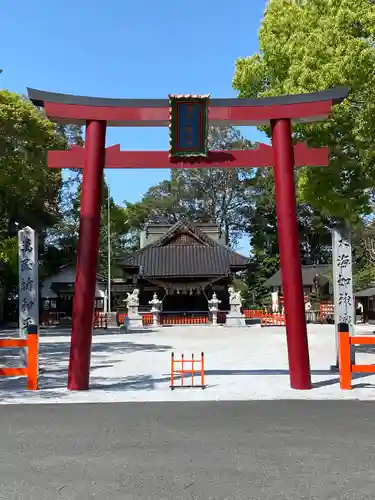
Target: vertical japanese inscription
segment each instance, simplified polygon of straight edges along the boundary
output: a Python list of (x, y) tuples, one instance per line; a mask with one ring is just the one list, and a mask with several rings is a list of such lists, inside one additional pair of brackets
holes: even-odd
[(354, 332), (354, 306), (352, 276), (352, 250), (350, 230), (341, 228), (333, 230), (332, 239), (333, 275), (334, 303), (336, 330), (339, 323), (348, 323), (352, 335)]
[(37, 238), (34, 230), (28, 226), (18, 232), (19, 277), (19, 288), (18, 292), (19, 302), (19, 322), (20, 336), (24, 339), (27, 335), (27, 327), (32, 324), (39, 325), (38, 286), (38, 271)]
[(207, 157), (208, 153), (208, 111), (209, 95), (173, 95), (169, 95), (170, 111), (170, 121), (169, 125), (170, 133), (170, 147), (169, 151), (170, 157), (177, 159), (187, 157), (192, 160)]

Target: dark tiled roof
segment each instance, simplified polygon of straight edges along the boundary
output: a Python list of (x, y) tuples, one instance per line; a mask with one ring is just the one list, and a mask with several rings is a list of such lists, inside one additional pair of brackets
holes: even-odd
[(370, 297), (375, 296), (375, 286), (373, 286), (369, 288), (364, 290), (359, 291), (355, 293), (354, 294), (355, 297)]
[[(310, 286), (314, 284), (314, 279), (317, 274), (323, 281), (327, 282), (329, 280), (325, 277), (331, 270), (332, 265), (320, 264), (315, 265), (310, 265), (302, 266), (302, 278), (304, 286)], [(274, 287), (282, 287), (281, 270), (280, 268), (274, 275), (264, 282), (263, 286), (267, 288)]]
[[(288, 105), (332, 100), (335, 104), (340, 103), (346, 98), (349, 91), (349, 87), (341, 86), (322, 91), (307, 93), (276, 96), (261, 98), (214, 98), (210, 100), (210, 107), (230, 106), (234, 107), (251, 106), (269, 106)], [(116, 107), (169, 107), (169, 99), (141, 99), (105, 98), (82, 96), (52, 92), (27, 88), (29, 98), (36, 106), (44, 106), (45, 102), (59, 103), (63, 104), (93, 106)]]
[[(202, 233), (191, 224), (179, 222), (169, 229), (167, 233), (154, 243), (147, 246), (138, 251), (129, 259), (124, 262), (125, 267), (140, 268), (140, 274), (144, 277), (192, 277), (221, 276), (226, 275), (233, 271), (246, 269), (248, 265), (248, 259), (241, 255), (236, 253), (221, 245)], [(186, 234), (193, 237), (194, 243), (184, 244), (173, 244), (173, 239), (178, 234)]]
[[(57, 275), (65, 269), (71, 267), (73, 267), (75, 271), (76, 267), (76, 263), (74, 262), (70, 262), (61, 266), (60, 266), (58, 271), (53, 273), (47, 277), (52, 277)], [(107, 274), (102, 272), (97, 271), (97, 282), (102, 283), (106, 281), (107, 279)], [(57, 287), (59, 282), (55, 282)]]
[(169, 243), (176, 235), (181, 233), (192, 236), (194, 240), (195, 239), (197, 244), (203, 244), (210, 246), (214, 246), (218, 245), (215, 241), (206, 235), (192, 224), (188, 222), (179, 221), (170, 227), (166, 233), (157, 241), (152, 245), (156, 247), (161, 247)]

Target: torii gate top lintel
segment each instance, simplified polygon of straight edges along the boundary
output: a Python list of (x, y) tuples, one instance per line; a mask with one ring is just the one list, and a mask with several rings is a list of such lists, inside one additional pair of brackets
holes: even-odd
[[(108, 126), (130, 127), (139, 126), (155, 127), (169, 126), (169, 99), (121, 99), (80, 96), (44, 91), (28, 88), (28, 96), (36, 106), (44, 107), (48, 117), (56, 122), (84, 125), (88, 120), (98, 120), (105, 121)], [(328, 90), (319, 92), (252, 99), (228, 98), (210, 99), (208, 119), (211, 124), (220, 124), (243, 126), (257, 126), (267, 124), (272, 120), (287, 118), (294, 123), (304, 122), (309, 123), (326, 119), (331, 112), (332, 105), (341, 103), (347, 96), (349, 91), (348, 87), (337, 87)]]

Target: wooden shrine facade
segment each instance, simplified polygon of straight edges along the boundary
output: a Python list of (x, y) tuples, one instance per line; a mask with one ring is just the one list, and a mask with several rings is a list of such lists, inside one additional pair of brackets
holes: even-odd
[(208, 302), (214, 291), (221, 301), (220, 309), (225, 310), (229, 309), (228, 287), (237, 273), (248, 269), (248, 259), (226, 247), (219, 229), (216, 225), (206, 224), (194, 224), (186, 222), (179, 222), (173, 225), (148, 225), (140, 236), (141, 248), (131, 257), (121, 264), (127, 277), (125, 284), (117, 283), (112, 284), (112, 294), (119, 296), (135, 288), (140, 289), (140, 311), (146, 311), (150, 309), (149, 303), (155, 291), (163, 302), (162, 307), (163, 312), (195, 313), (199, 312), (208, 313)]

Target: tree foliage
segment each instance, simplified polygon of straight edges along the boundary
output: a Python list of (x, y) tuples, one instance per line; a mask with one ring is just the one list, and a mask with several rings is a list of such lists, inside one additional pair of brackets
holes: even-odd
[(52, 149), (65, 149), (70, 141), (69, 135), (74, 133), (78, 136), (80, 128), (74, 127), (58, 127), (46, 118), (45, 114), (24, 97), (6, 90), (0, 90), (0, 280), (2, 285), (9, 289), (17, 283), (18, 264), (17, 243), (17, 229), (29, 225), (37, 231), (39, 239), (41, 256), (43, 256), (44, 235), (46, 230), (54, 225), (59, 220), (58, 207), (62, 180), (60, 171), (48, 169), (47, 162), (47, 152)]
[[(46, 275), (56, 272), (63, 264), (75, 263), (79, 237), (81, 190), (81, 178), (74, 177), (66, 180), (63, 184), (61, 192), (59, 210), (60, 217), (57, 223), (48, 232), (47, 246), (43, 270)], [(115, 203), (112, 197), (109, 197), (108, 185), (104, 182), (102, 194), (99, 258), (98, 267), (101, 272), (106, 274), (108, 269), (108, 237), (110, 237), (111, 259), (111, 275), (116, 276), (119, 272), (116, 262), (126, 255), (128, 240), (125, 222), (126, 218), (126, 210)]]
[[(269, 291), (264, 288), (263, 283), (280, 268), (277, 227), (276, 208), (273, 171), (269, 169), (258, 169), (253, 180), (253, 192), (252, 205), (249, 215), (246, 230), (250, 237), (251, 249), (252, 249), (250, 258), (251, 266), (251, 272), (248, 278), (248, 284), (249, 290), (248, 299), (260, 305), (270, 300)], [(306, 265), (310, 264), (329, 263), (331, 255), (331, 238), (330, 229), (333, 223), (330, 219), (324, 218), (309, 205), (299, 200), (297, 204), (297, 216), (299, 235), (301, 258), (302, 264)]]
[[(251, 201), (252, 179), (253, 169), (197, 168), (171, 170), (171, 178), (150, 188), (140, 202), (133, 204), (127, 203), (129, 225), (134, 228), (139, 228), (147, 222), (152, 223), (173, 223), (185, 218), (192, 222), (218, 223), (227, 239), (227, 243), (235, 244), (244, 230), (245, 220)], [(209, 149), (214, 150), (247, 149), (252, 147), (251, 143), (241, 136), (240, 132), (233, 128), (210, 127), (209, 134)]]
[(38, 234), (40, 260), (42, 267), (48, 257), (45, 251), (45, 234), (60, 221), (60, 202), (64, 184), (60, 170), (50, 170), (47, 165), (47, 151), (54, 149), (64, 149), (70, 144), (82, 144), (81, 128), (73, 125), (66, 126), (53, 124), (45, 115), (44, 111), (37, 108), (27, 99), (20, 95), (1, 89), (0, 94), (0, 277), (1, 285), (10, 291), (18, 282), (18, 272), (17, 230), (27, 225), (33, 227)]
[(47, 151), (56, 148), (65, 148), (65, 140), (56, 130), (54, 124), (47, 119), (34, 105), (17, 94), (1, 89), (0, 94), (0, 230), (3, 235), (15, 233), (14, 223), (18, 222), (21, 226), (29, 225), (39, 231), (54, 222), (57, 209), (58, 196), (61, 179), (60, 171), (48, 169), (46, 162)]
[(298, 175), (299, 194), (303, 200), (327, 216), (356, 223), (361, 215), (369, 212), (369, 189), (373, 187), (375, 156), (373, 145), (375, 127), (375, 6), (367, 0), (269, 0), (259, 34), (260, 53), (237, 60), (233, 85), (239, 92), (240, 97), (258, 97), (318, 91), (341, 85), (348, 85), (351, 90), (349, 98), (342, 104), (335, 107), (332, 118), (325, 122), (311, 125), (298, 126), (294, 128), (295, 140), (306, 141), (311, 145), (331, 147), (330, 164), (328, 168), (303, 168)]

